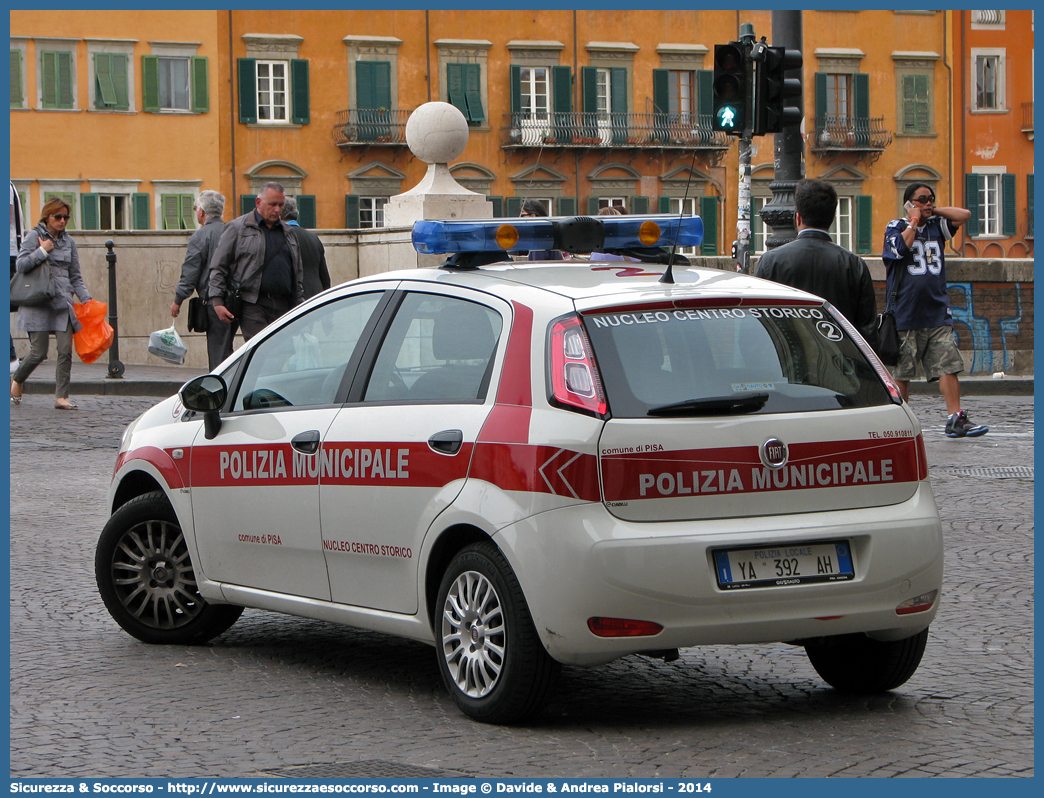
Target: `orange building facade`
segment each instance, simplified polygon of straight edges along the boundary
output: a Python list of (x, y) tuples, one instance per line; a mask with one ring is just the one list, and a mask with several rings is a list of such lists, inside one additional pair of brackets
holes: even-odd
[[(277, 180), (299, 199), (302, 225), (329, 229), (382, 226), (385, 200), (416, 185), (427, 168), (405, 146), (405, 125), (411, 110), (431, 100), (451, 102), (469, 119), (470, 142), (450, 169), (461, 184), (492, 199), (495, 215), (516, 215), (524, 198), (542, 199), (553, 214), (595, 213), (602, 204), (623, 204), (632, 212), (685, 212), (703, 215), (708, 236), (698, 255), (727, 254), (736, 235), (739, 165), (736, 141), (710, 128), (714, 44), (734, 40), (746, 21), (772, 45), (771, 11), (482, 10), (326, 11), (245, 11), (184, 11), (11, 12), (11, 63), (20, 87), (11, 107), (11, 172), (32, 216), (47, 193), (61, 193), (75, 203), (74, 225), (91, 229), (163, 229), (194, 224), (185, 204), (202, 189), (216, 188), (229, 198), (225, 219), (244, 211), (263, 182)], [(902, 11), (804, 11), (803, 16), (805, 174), (833, 181), (841, 199), (835, 233), (839, 243), (863, 254), (880, 253), (885, 224), (901, 212), (901, 192), (913, 179), (930, 183), (942, 202), (964, 204), (968, 185), (1003, 188), (1015, 173), (1020, 230), (1010, 235), (980, 233), (961, 242), (966, 254), (1031, 252), (1032, 158), (1032, 136), (1019, 128), (1032, 87), (1032, 28), (1008, 12), (1007, 36), (1028, 37), (1028, 49), (1009, 47), (1004, 59), (1006, 115), (967, 108), (975, 78), (971, 44), (997, 31), (976, 27), (971, 12)], [(755, 213), (772, 195), (772, 137), (755, 138), (752, 180)], [(764, 248), (765, 230), (754, 218), (754, 252)], [(972, 154), (998, 144), (995, 160)], [(1007, 172), (989, 171), (1003, 156)], [(974, 47), (997, 48), (987, 37)]]

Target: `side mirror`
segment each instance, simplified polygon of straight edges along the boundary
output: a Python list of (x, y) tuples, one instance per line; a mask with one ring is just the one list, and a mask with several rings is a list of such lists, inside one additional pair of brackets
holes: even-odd
[(207, 440), (213, 439), (218, 433), (221, 427), (220, 410), (224, 405), (227, 397), (227, 387), (223, 379), (216, 375), (205, 375), (196, 378), (185, 384), (179, 392), (183, 405), (188, 409), (204, 414), (205, 436)]

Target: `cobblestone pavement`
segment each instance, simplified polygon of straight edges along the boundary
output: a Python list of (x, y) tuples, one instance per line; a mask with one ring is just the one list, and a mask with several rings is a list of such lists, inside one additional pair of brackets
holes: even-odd
[(945, 596), (920, 669), (906, 686), (870, 699), (839, 696), (820, 681), (800, 649), (782, 645), (689, 648), (674, 664), (635, 656), (593, 669), (566, 668), (545, 713), (530, 725), (506, 729), (476, 724), (459, 714), (441, 685), (432, 650), (422, 644), (249, 609), (229, 632), (204, 647), (146, 646), (125, 635), (106, 614), (93, 582), (94, 543), (106, 518), (105, 495), (122, 426), (156, 399), (86, 395), (75, 414), (54, 411), (48, 398), (30, 396), (11, 412), (11, 776), (16, 777), (234, 777), (268, 775), (471, 775), (513, 777), (1033, 776), (1033, 397), (968, 397), (965, 406), (973, 421), (992, 425), (989, 436), (955, 441), (942, 436), (943, 404), (937, 396), (915, 396), (912, 402), (925, 428), (932, 477), (946, 532)]

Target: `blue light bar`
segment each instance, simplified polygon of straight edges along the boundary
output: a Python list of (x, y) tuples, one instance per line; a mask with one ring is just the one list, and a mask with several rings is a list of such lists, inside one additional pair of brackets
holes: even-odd
[(537, 217), (449, 221), (419, 221), (414, 224), (412, 238), (414, 248), (421, 253), (491, 252), (496, 253), (556, 249), (577, 253), (655, 247), (698, 247), (703, 241), (703, 223), (699, 217), (664, 214), (647, 214), (609, 217)]

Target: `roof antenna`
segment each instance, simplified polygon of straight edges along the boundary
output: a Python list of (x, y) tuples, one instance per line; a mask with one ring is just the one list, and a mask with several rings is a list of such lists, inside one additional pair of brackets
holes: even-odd
[(688, 197), (689, 186), (694, 168), (696, 155), (696, 149), (694, 146), (692, 162), (686, 181), (685, 193), (680, 203), (679, 218), (679, 224), (676, 230), (673, 240), (666, 270), (661, 277), (658, 282), (666, 284), (674, 284), (673, 268), (677, 247), (677, 241), (681, 228), (681, 222), (684, 217), (684, 210), (686, 201)]

